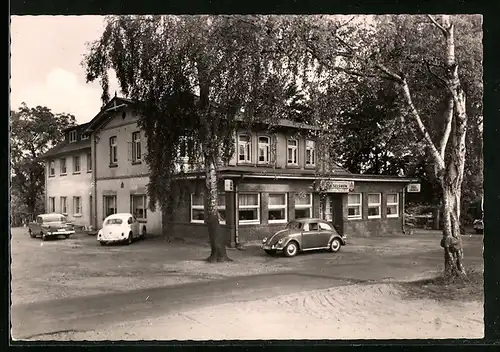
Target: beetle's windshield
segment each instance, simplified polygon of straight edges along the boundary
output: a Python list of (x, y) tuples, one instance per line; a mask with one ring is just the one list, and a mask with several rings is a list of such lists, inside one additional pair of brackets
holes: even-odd
[(123, 219), (115, 218), (111, 218), (106, 221), (105, 225), (121, 225), (123, 221), (121, 220)]

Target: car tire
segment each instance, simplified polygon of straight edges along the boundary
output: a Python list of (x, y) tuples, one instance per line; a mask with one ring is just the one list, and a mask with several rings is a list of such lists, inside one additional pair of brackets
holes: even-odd
[(36, 237), (32, 232), (30, 228), (28, 231), (30, 238), (35, 238)]
[(65, 239), (68, 239), (70, 236), (71, 235), (64, 235)]
[(479, 229), (475, 229), (476, 234), (482, 234), (483, 232), (483, 230)]
[(144, 226), (143, 225), (142, 230), (140, 237), (141, 240), (145, 239), (146, 233), (147, 233), (146, 230), (146, 226)]
[(333, 253), (335, 253), (339, 251), (342, 245), (341, 240), (337, 238), (333, 238), (329, 245), (329, 251)]
[(41, 232), (41, 236), (43, 241), (46, 241), (47, 237), (45, 233)]
[(276, 250), (265, 250), (266, 254), (271, 255), (272, 255), (276, 254)]
[(134, 233), (130, 232), (128, 237), (127, 239), (127, 243), (126, 241), (127, 245), (128, 245), (132, 244), (133, 240), (133, 234)]
[(292, 241), (288, 243), (284, 249), (284, 253), (286, 257), (294, 257), (298, 252), (298, 244), (294, 241)]
[(106, 244), (106, 242), (104, 241), (99, 241), (101, 246), (105, 246)]

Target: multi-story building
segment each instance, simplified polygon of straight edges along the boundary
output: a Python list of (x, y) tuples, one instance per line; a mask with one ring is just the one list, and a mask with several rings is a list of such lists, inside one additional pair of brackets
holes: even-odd
[[(314, 136), (317, 129), (311, 126), (285, 120), (281, 120), (271, 126), (263, 123), (255, 124), (250, 130), (242, 124), (234, 135), (234, 155), (228, 163), (219, 169), (219, 212), (222, 231), (226, 234), (228, 243), (233, 244), (260, 239), (281, 228), (290, 220), (302, 217), (318, 217), (331, 221), (340, 232), (352, 236), (380, 235), (403, 232), (404, 197), (406, 185), (416, 180), (410, 178), (352, 174), (329, 160), (320, 143)], [(55, 147), (48, 164), (47, 191), (48, 210), (57, 210), (61, 208), (53, 207), (54, 198), (78, 196), (61, 194), (68, 188), (72, 190), (85, 190), (87, 197), (80, 212), (97, 229), (107, 215), (118, 212), (132, 212), (144, 225), (148, 233), (207, 238), (208, 230), (204, 220), (203, 184), (204, 172), (200, 170), (185, 168), (178, 181), (178, 187), (174, 187), (176, 203), (171, 209), (150, 211), (147, 206), (148, 200), (146, 189), (149, 179), (149, 169), (144, 160), (146, 149), (145, 136), (138, 126), (138, 117), (131, 100), (115, 97), (88, 123), (79, 127), (90, 138), (79, 142), (82, 146), (78, 153), (91, 156), (92, 161), (87, 163), (87, 170), (91, 170), (84, 179), (74, 179), (78, 186), (72, 184), (56, 189), (51, 185), (54, 165), (53, 159), (62, 155)], [(59, 148), (66, 152), (65, 145), (72, 145), (69, 141)]]
[(83, 133), (88, 124), (78, 125), (65, 130), (65, 138), (63, 142), (51, 149), (42, 156), (46, 162), (45, 185), (45, 202), (47, 212), (55, 212), (65, 214), (70, 221), (76, 224), (87, 228), (91, 223), (93, 209), (92, 186), (92, 169), (93, 165), (91, 155), (91, 148), (89, 136)]

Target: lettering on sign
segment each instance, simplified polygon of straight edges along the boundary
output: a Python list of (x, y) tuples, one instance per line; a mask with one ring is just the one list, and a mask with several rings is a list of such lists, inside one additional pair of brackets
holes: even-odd
[(412, 183), (414, 184), (409, 184), (407, 187), (407, 192), (412, 193), (419, 193), (420, 191), (421, 185), (418, 183)]
[(327, 193), (347, 193), (354, 190), (354, 181), (339, 181), (325, 180), (321, 180), (319, 183), (318, 187), (317, 187), (319, 191)]

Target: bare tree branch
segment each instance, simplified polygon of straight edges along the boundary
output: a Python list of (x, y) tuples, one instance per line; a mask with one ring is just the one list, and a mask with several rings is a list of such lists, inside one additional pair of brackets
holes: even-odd
[(442, 83), (446, 86), (448, 86), (448, 82), (443, 78), (434, 72), (431, 68), (431, 64), (429, 62), (425, 61), (427, 69), (428, 69), (429, 73), (430, 73)]
[(443, 135), (440, 142), (440, 153), (444, 161), (446, 148), (452, 128), (452, 123), (454, 108), (454, 100), (452, 96), (450, 96), (447, 100), (447, 108), (445, 116), (445, 129), (443, 133)]
[(445, 36), (449, 33), (448, 32), (446, 28), (445, 28), (434, 19), (432, 15), (427, 15), (428, 17), (433, 23), (436, 27), (440, 29)]

